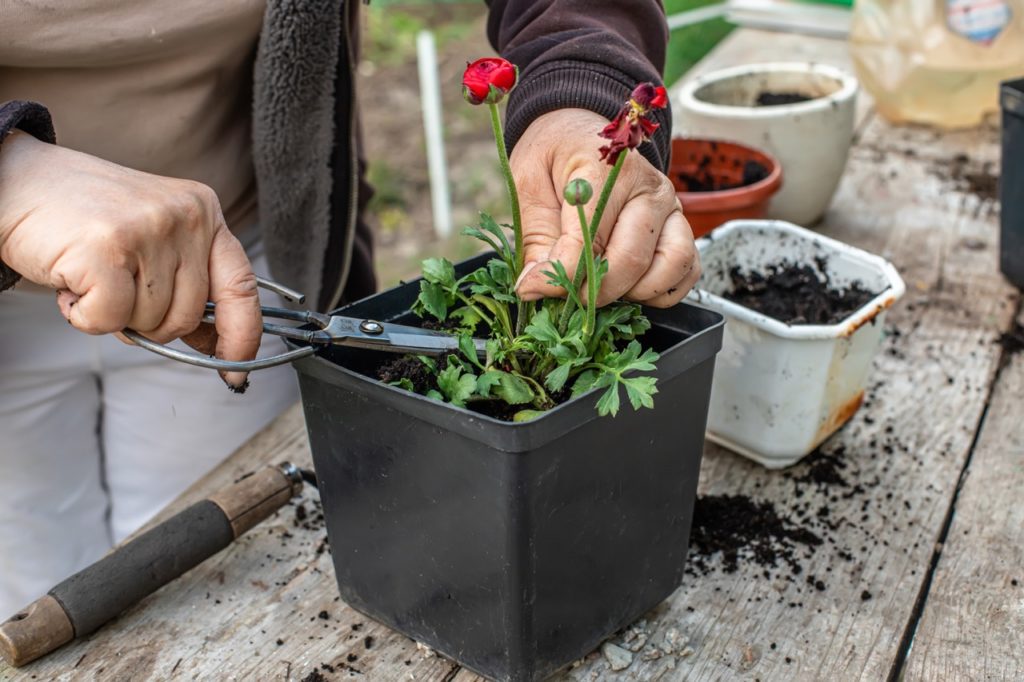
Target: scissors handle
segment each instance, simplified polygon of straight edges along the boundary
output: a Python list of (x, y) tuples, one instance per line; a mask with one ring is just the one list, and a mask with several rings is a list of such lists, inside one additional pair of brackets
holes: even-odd
[[(248, 361), (229, 361), (176, 349), (153, 341), (130, 329), (125, 329), (122, 333), (135, 344), (156, 354), (181, 362), (195, 366), (227, 372), (231, 371), (248, 372), (286, 364), (315, 353), (317, 348), (308, 346), (265, 358)], [(280, 295), (288, 301), (300, 304), (305, 302), (305, 295), (276, 282), (260, 277), (256, 277), (257, 286)], [(309, 340), (310, 332), (282, 325), (264, 323), (264, 332), (298, 340)], [(299, 322), (310, 322), (315, 313), (267, 307), (262, 309), (279, 319), (288, 319)], [(213, 323), (212, 315), (214, 304), (207, 303), (203, 322)]]
[[(295, 322), (306, 327), (290, 326), (264, 321), (263, 332), (309, 345), (269, 357), (247, 361), (229, 361), (176, 349), (153, 341), (130, 329), (125, 329), (122, 333), (138, 346), (165, 357), (195, 366), (223, 371), (249, 372), (289, 363), (316, 353), (318, 347), (328, 345), (344, 345), (391, 352), (436, 355), (460, 350), (458, 338), (445, 333), (372, 320), (322, 314), (312, 311), (260, 306), (264, 320), (273, 319)], [(269, 280), (257, 278), (258, 286), (279, 294), (288, 300), (302, 304), (305, 297), (301, 294)], [(208, 302), (202, 322), (214, 323), (215, 304)], [(478, 357), (486, 357), (486, 342), (475, 338), (473, 342)]]
[(233, 361), (223, 360), (210, 356), (203, 356), (198, 354), (172, 348), (146, 338), (134, 331), (126, 329), (122, 333), (134, 343), (142, 348), (171, 359), (195, 366), (227, 372), (248, 372), (272, 367), (288, 363), (315, 354), (317, 349), (312, 346), (308, 346), (265, 358), (248, 361)]

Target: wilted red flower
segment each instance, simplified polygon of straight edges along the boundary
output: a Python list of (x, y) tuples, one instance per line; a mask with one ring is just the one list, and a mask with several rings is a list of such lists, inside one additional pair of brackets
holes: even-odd
[(518, 76), (518, 68), (506, 60), (499, 58), (482, 58), (468, 64), (463, 76), (463, 94), (466, 100), (472, 104), (477, 105), (483, 103), (493, 104), (498, 102), (515, 87)]
[(605, 127), (598, 135), (609, 140), (610, 144), (600, 147), (601, 159), (613, 165), (617, 162), (620, 154), (627, 149), (634, 149), (647, 140), (660, 126), (646, 116), (653, 110), (664, 108), (667, 104), (667, 93), (665, 87), (646, 82), (635, 87), (631, 94), (630, 100), (626, 102), (614, 120)]

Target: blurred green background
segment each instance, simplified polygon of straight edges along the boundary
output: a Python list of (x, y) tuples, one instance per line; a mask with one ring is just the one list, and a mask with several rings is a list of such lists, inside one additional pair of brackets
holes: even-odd
[[(673, 83), (698, 61), (732, 30), (732, 26), (723, 19), (715, 19), (672, 32), (666, 66), (665, 81), (669, 84)], [(392, 9), (419, 8), (430, 5), (481, 5), (483, 0), (372, 0), (371, 7)], [(397, 31), (382, 31), (373, 37), (392, 43), (401, 37), (421, 28), (420, 22), (408, 15), (402, 16), (400, 11), (392, 20), (396, 25)], [(716, 3), (723, 0), (663, 0), (667, 16)], [(458, 27), (433, 26), (434, 31), (460, 33)]]

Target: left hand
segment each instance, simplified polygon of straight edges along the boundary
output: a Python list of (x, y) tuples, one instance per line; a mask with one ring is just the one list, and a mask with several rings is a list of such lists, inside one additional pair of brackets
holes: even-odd
[[(511, 154), (510, 163), (520, 196), (523, 230), (525, 267), (516, 289), (523, 300), (565, 296), (565, 290), (548, 283), (546, 263), (560, 260), (571, 278), (574, 274), (583, 245), (577, 209), (563, 202), (563, 189), (571, 179), (586, 178), (594, 187), (594, 197), (584, 210), (591, 215), (611, 166), (600, 160), (598, 149), (604, 141), (597, 134), (609, 121), (589, 110), (565, 109), (542, 115), (529, 126)], [(620, 298), (656, 307), (669, 307), (679, 302), (696, 283), (702, 270), (690, 227), (683, 214), (671, 181), (639, 153), (626, 150), (627, 157), (611, 195), (594, 241), (595, 251), (609, 260), (609, 270), (602, 282), (597, 302), (600, 307)]]

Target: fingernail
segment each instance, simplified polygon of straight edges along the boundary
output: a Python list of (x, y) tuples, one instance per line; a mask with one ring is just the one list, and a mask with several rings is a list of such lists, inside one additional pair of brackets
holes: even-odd
[(516, 281), (513, 289), (518, 289), (521, 283), (524, 279), (532, 270), (537, 265), (537, 261), (530, 261), (526, 263), (525, 262), (524, 267)]
[(250, 385), (247, 373), (237, 372), (227, 372), (225, 373), (220, 373), (221, 378), (230, 390), (234, 393), (239, 394), (244, 394)]

